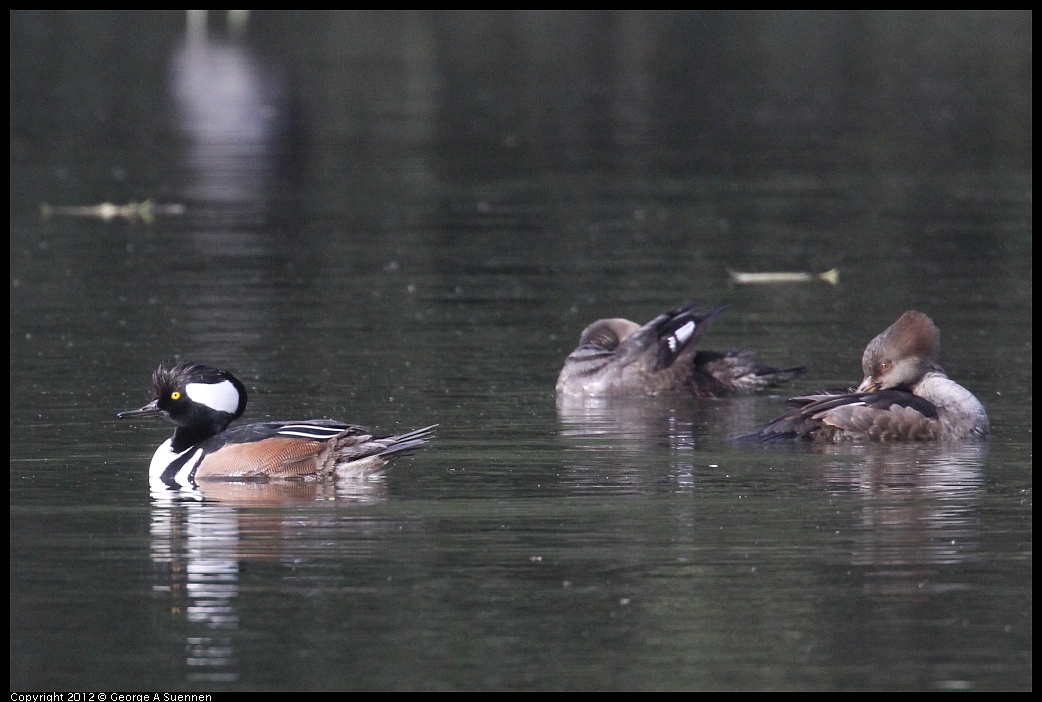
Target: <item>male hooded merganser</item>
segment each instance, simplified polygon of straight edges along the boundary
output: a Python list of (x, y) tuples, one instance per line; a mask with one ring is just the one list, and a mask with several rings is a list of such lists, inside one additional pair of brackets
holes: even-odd
[(557, 394), (577, 396), (687, 394), (705, 397), (719, 397), (742, 392), (758, 391), (792, 379), (806, 371), (803, 367), (780, 369), (760, 363), (748, 349), (723, 352), (695, 350), (698, 341), (711, 321), (726, 308), (722, 307), (706, 313), (697, 313), (693, 304), (663, 313), (643, 326), (626, 319), (619, 318), (598, 320), (583, 330), (579, 345), (567, 358), (556, 384)]
[(864, 352), (862, 362), (864, 379), (856, 390), (843, 393), (825, 393), (793, 398), (789, 402), (797, 408), (770, 422), (757, 433), (744, 437), (766, 441), (798, 438), (817, 441), (868, 440), (890, 441), (961, 440), (982, 438), (989, 433), (989, 421), (983, 406), (971, 392), (948, 378), (938, 363), (940, 344), (940, 332), (929, 317), (917, 311), (907, 311), (898, 320), (869, 343)]
[(393, 436), (377, 437), (364, 427), (331, 420), (277, 421), (254, 423), (227, 429), (228, 425), (242, 415), (248, 402), (245, 386), (229, 372), (199, 364), (184, 362), (169, 368), (162, 365), (153, 373), (152, 382), (155, 399), (140, 409), (119, 413), (117, 417), (162, 416), (177, 426), (173, 435), (156, 450), (149, 468), (149, 477), (175, 487), (209, 479), (228, 480), (258, 478), (288, 479), (355, 478), (373, 474), (402, 453), (427, 444), (435, 425)]

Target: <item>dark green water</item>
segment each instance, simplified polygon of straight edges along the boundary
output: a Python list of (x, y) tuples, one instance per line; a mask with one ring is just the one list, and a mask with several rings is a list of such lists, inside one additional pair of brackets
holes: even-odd
[[(243, 40), (231, 41), (215, 20), (208, 41), (186, 44), (182, 12), (11, 14), (11, 688), (16, 691), (431, 690), (1032, 689), (1032, 322), (1031, 13), (254, 13)], [(116, 421), (115, 412), (145, 404), (152, 368), (171, 358), (190, 358), (233, 369), (252, 392), (246, 419), (330, 416), (394, 432), (438, 422), (438, 440), (371, 484), (211, 495), (178, 502), (149, 494), (146, 465), (168, 426)], [(986, 405), (995, 431), (989, 446), (751, 447), (728, 440), (777, 414), (786, 394), (858, 382), (863, 345), (909, 307), (929, 313), (942, 329), (942, 364)], [(716, 401), (676, 399), (557, 405), (553, 380), (584, 325), (602, 316), (646, 319), (687, 300), (730, 304), (703, 341), (705, 348), (751, 347), (772, 363), (810, 366), (807, 377), (779, 395)], [(150, 220), (41, 213), (40, 207), (150, 201), (172, 207)], [(742, 287), (726, 271), (826, 270), (836, 266), (841, 282)]]

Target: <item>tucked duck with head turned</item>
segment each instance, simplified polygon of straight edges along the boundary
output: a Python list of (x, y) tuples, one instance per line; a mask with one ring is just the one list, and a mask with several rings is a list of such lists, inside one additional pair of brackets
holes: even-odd
[(680, 394), (689, 393), (703, 397), (716, 397), (762, 390), (790, 380), (804, 372), (802, 367), (781, 369), (761, 363), (749, 350), (732, 350), (724, 352), (697, 350), (697, 343), (709, 325), (725, 308), (721, 307), (703, 314), (691, 305), (666, 311), (642, 326), (627, 319), (615, 318), (598, 320), (583, 330), (578, 347), (567, 357), (557, 380), (556, 391), (561, 396), (606, 396)]
[(986, 437), (991, 427), (986, 412), (977, 398), (968, 390), (949, 378), (939, 364), (940, 332), (930, 318), (921, 312), (907, 311), (894, 323), (870, 342), (864, 352), (862, 362), (864, 378), (856, 390), (843, 393), (825, 393), (793, 398), (789, 401), (796, 408), (772, 421), (755, 433), (743, 438), (767, 441), (787, 439), (803, 439), (815, 441), (872, 440), (891, 441), (971, 440)]

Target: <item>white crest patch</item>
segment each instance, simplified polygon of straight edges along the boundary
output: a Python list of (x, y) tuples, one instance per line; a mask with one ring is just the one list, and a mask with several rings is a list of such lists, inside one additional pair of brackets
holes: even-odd
[(234, 414), (239, 407), (240, 397), (237, 389), (228, 379), (215, 384), (201, 383), (190, 383), (185, 386), (185, 392), (192, 401), (205, 405), (215, 410)]

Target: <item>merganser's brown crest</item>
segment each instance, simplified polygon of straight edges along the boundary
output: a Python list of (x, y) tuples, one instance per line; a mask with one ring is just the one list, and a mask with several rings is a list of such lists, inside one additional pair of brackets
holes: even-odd
[(942, 372), (938, 364), (940, 351), (940, 332), (931, 319), (924, 314), (916, 311), (908, 311), (867, 345), (862, 360), (864, 379), (859, 390), (863, 391), (879, 389), (886, 389), (913, 384), (919, 380), (928, 372), (935, 370)]

